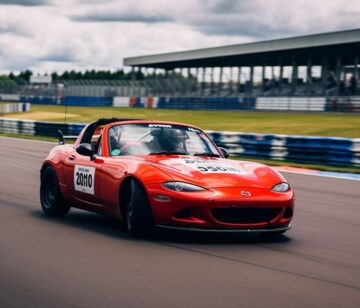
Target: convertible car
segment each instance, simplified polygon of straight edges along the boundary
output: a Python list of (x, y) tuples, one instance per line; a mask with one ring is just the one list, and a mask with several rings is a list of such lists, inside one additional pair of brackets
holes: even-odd
[(259, 232), (278, 235), (289, 230), (294, 210), (294, 192), (282, 175), (266, 165), (245, 161), (227, 159), (229, 155), (226, 149), (217, 147), (205, 132), (194, 126), (178, 123), (142, 120), (116, 119), (101, 119), (87, 125), (77, 138), (74, 144), (65, 144), (64, 137), (59, 131), (59, 145), (53, 148), (42, 164), (40, 195), (42, 208), (46, 215), (63, 216), (73, 207), (112, 216), (124, 222), (129, 233), (134, 236), (147, 236), (155, 227), (212, 232)]

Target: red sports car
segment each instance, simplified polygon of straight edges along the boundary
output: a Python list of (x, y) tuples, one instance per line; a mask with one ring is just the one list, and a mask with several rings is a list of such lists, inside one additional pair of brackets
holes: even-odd
[(116, 217), (124, 221), (130, 234), (134, 236), (146, 236), (155, 227), (204, 231), (229, 232), (267, 232), (271, 234), (280, 234), (289, 229), (294, 210), (294, 193), (284, 177), (270, 167), (257, 163), (227, 159), (229, 153), (223, 148), (218, 148), (205, 132), (194, 126), (177, 123), (142, 120), (101, 119), (86, 126), (73, 144), (64, 144), (64, 138), (60, 132), (59, 145), (52, 149), (41, 168), (41, 186), (40, 191), (42, 210), (48, 215), (65, 215), (73, 207)]

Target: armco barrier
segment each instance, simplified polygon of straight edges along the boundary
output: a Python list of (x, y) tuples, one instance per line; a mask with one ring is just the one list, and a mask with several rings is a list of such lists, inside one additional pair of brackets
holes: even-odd
[(30, 111), (30, 103), (10, 103), (8, 104), (1, 104), (0, 107), (0, 114), (10, 113), (21, 112), (26, 112)]
[[(325, 137), (313, 137), (249, 133), (208, 131), (208, 133), (217, 145), (227, 148), (232, 155), (239, 156), (244, 155), (249, 156), (270, 158), (282, 160), (290, 160), (300, 162), (313, 162), (321, 164), (346, 165), (360, 166), (360, 138), (353, 139), (349, 138)], [(45, 122), (0, 118), (0, 132), (47, 136), (57, 136), (57, 130), (61, 129), (65, 135), (78, 135), (86, 124), (79, 123), (67, 123)]]

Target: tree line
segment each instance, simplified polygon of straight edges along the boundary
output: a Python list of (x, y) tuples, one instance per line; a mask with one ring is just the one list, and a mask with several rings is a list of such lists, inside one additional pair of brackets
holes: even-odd
[[(71, 70), (69, 71), (65, 71), (61, 73), (54, 72), (50, 74), (53, 82), (58, 82), (72, 80), (130, 80), (134, 79), (138, 80), (142, 80), (146, 77), (144, 75), (141, 71), (129, 72), (127, 73), (122, 70), (113, 71), (99, 70), (88, 70), (83, 72), (79, 71)], [(16, 74), (12, 72), (6, 75), (0, 75), (0, 80), (5, 81), (14, 81), (19, 85), (23, 85), (30, 82), (30, 78), (34, 73), (30, 70), (26, 70)]]
[[(77, 71), (73, 70), (65, 71), (61, 73), (53, 72), (50, 74), (52, 78), (52, 83), (61, 83), (62, 81), (77, 80), (140, 80), (156, 78), (169, 78), (164, 72), (157, 72), (153, 71), (152, 74), (145, 74), (139, 70), (127, 72), (121, 69), (116, 71), (104, 70), (95, 70)], [(30, 77), (35, 74), (30, 70), (24, 70), (17, 74), (12, 72), (6, 75), (0, 75), (0, 82), (4, 83), (5, 82), (20, 86), (28, 84), (30, 81)], [(181, 73), (172, 71), (169, 76), (179, 79), (184, 79), (185, 77), (181, 75)], [(195, 76), (191, 75), (187, 78), (196, 78)]]

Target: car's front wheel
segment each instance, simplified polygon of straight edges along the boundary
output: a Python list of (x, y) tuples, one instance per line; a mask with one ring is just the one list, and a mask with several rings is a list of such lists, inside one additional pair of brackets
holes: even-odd
[(150, 235), (153, 230), (153, 220), (151, 208), (145, 192), (143, 188), (140, 183), (133, 179), (131, 179), (129, 184), (130, 186), (130, 196), (128, 200), (126, 211), (126, 224), (128, 232), (131, 236), (138, 237), (145, 237)]
[(61, 194), (58, 181), (57, 175), (53, 167), (47, 166), (42, 173), (41, 178), (40, 195), (41, 205), (43, 210), (46, 215), (53, 216), (64, 216), (69, 211), (70, 207), (69, 205), (65, 203)]

